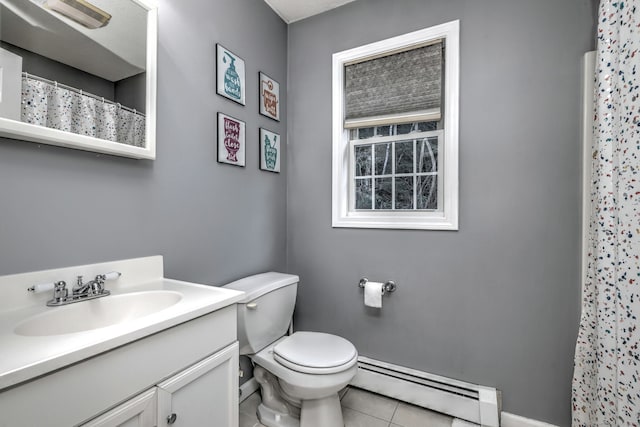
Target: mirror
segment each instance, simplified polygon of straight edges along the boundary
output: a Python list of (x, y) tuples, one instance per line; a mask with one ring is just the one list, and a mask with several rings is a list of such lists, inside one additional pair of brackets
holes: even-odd
[(141, 159), (155, 159), (157, 16), (157, 8), (147, 0), (0, 0), (0, 136), (15, 139)]

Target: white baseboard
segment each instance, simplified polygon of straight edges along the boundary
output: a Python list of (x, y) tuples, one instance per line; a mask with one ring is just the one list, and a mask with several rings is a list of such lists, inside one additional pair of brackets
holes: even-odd
[(247, 381), (240, 386), (240, 393), (239, 402), (242, 402), (252, 394), (259, 389), (259, 385), (256, 379), (253, 377)]
[(527, 418), (509, 413), (505, 412), (501, 412), (501, 427), (558, 427), (558, 426), (551, 424)]
[(351, 382), (353, 386), (419, 406), (479, 425), (490, 427), (499, 427), (499, 412), (498, 391), (494, 388), (468, 383), (365, 357), (358, 356), (358, 372)]

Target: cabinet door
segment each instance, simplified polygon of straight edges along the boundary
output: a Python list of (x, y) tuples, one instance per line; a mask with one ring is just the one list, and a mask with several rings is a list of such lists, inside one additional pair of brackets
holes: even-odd
[(158, 385), (158, 404), (157, 421), (159, 427), (238, 427), (238, 343), (236, 342), (202, 361)]
[(81, 426), (82, 427), (154, 427), (157, 425), (156, 420), (157, 413), (156, 404), (156, 389), (153, 388), (129, 400), (104, 414)]

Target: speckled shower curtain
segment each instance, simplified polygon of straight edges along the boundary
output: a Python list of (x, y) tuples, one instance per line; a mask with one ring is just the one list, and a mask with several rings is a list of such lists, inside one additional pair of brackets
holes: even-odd
[(583, 292), (582, 313), (575, 354), (575, 365), (572, 389), (572, 426), (598, 427), (603, 426), (640, 426), (640, 272), (640, 0), (623, 1), (601, 0), (598, 19), (595, 95), (595, 121), (592, 154), (591, 212), (587, 275)]
[(115, 104), (101, 101), (91, 96), (87, 96), (60, 86), (26, 76), (22, 76), (22, 105), (21, 120), (26, 123), (33, 124), (63, 131), (107, 140), (140, 147), (145, 147), (145, 116), (135, 112), (122, 108)]

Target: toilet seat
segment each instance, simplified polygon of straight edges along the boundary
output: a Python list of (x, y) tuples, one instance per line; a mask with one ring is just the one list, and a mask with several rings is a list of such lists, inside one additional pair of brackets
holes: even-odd
[(277, 343), (273, 348), (273, 358), (282, 365), (297, 372), (312, 374), (329, 374), (341, 372), (350, 368), (357, 363), (357, 352), (353, 344), (341, 337), (330, 334), (315, 332), (296, 332)]

